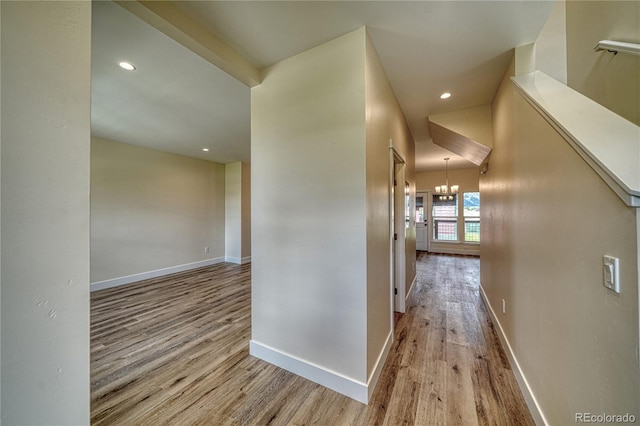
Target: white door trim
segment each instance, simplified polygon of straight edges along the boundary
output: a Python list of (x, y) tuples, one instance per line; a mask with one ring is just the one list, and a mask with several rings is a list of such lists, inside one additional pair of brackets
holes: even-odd
[[(405, 313), (406, 308), (405, 294), (406, 292), (406, 273), (405, 214), (405, 201), (404, 197), (405, 177), (405, 170), (406, 162), (398, 152), (390, 145), (390, 177), (389, 184), (390, 190), (389, 194), (390, 222), (390, 254), (391, 306), (391, 319), (393, 329), (394, 311)], [(394, 181), (396, 184), (394, 188)]]

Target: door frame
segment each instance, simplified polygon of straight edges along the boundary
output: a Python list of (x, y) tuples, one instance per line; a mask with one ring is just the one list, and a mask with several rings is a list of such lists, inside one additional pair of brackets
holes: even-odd
[(390, 318), (393, 331), (394, 311), (403, 313), (407, 310), (405, 296), (406, 290), (406, 252), (405, 211), (405, 178), (406, 162), (402, 156), (394, 147), (389, 146), (389, 231), (390, 271)]
[[(424, 199), (423, 200), (424, 216), (426, 224), (427, 224), (425, 232), (426, 250), (428, 253), (430, 250), (431, 241), (430, 237), (431, 221), (429, 218), (429, 210), (430, 206), (429, 203), (431, 199), (431, 191), (416, 191), (416, 200), (419, 195), (423, 195)], [(416, 234), (418, 229), (417, 224), (417, 220), (416, 223)]]

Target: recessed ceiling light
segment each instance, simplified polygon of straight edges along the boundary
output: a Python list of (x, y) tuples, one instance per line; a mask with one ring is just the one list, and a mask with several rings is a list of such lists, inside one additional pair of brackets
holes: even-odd
[(202, 149), (204, 152), (208, 152), (210, 150), (208, 148), (204, 148)]
[(442, 99), (446, 99), (450, 97), (451, 97), (451, 93), (447, 92), (446, 92), (440, 95), (441, 100)]
[(128, 62), (124, 61), (119, 61), (118, 64), (120, 67), (126, 70), (131, 71), (135, 70), (136, 68), (134, 65)]

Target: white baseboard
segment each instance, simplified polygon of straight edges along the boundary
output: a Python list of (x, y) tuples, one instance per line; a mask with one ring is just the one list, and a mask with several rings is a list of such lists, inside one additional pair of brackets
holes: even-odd
[(250, 340), (250, 355), (254, 356), (307, 379), (363, 403), (367, 404), (372, 395), (381, 373), (390, 350), (393, 344), (393, 333), (390, 332), (381, 351), (367, 383), (363, 383), (311, 362), (286, 353), (254, 340)]
[(522, 393), (536, 425), (541, 426), (546, 426), (548, 423), (528, 383), (524, 374), (521, 369), (509, 342), (499, 321), (481, 284), (480, 291), (483, 301), (489, 312), (492, 321), (497, 327), (499, 339), (507, 355), (510, 364)]
[(408, 301), (416, 287), (417, 277), (417, 275), (416, 275), (413, 280), (411, 284), (410, 288), (406, 295), (405, 302), (405, 307), (408, 306), (409, 302)]
[(189, 270), (224, 262), (226, 260), (222, 257), (218, 257), (201, 261), (150, 271), (96, 282), (90, 284), (90, 291), (95, 291), (114, 287), (128, 284), (139, 281), (158, 277), (170, 274)]
[(235, 257), (226, 256), (224, 259), (225, 262), (233, 263), (238, 264), (245, 264), (251, 262), (251, 256), (241, 258)]
[(428, 253), (445, 254), (465, 255), (476, 256), (480, 256), (480, 249), (474, 250), (460, 249), (452, 248), (448, 248), (436, 247), (438, 248), (431, 247)]
[(358, 401), (367, 404), (369, 395), (366, 384), (320, 366), (308, 361), (283, 352), (251, 339), (250, 344), (250, 355), (254, 356), (277, 366), (312, 381)]
[(367, 384), (368, 393), (367, 404), (369, 399), (370, 400), (383, 368), (390, 350), (393, 344), (393, 332), (390, 332), (381, 351)]

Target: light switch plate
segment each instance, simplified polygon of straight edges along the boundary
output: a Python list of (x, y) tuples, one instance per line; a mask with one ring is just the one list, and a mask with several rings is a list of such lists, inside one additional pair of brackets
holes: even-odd
[(617, 293), (621, 292), (620, 291), (619, 268), (619, 259), (611, 256), (605, 255), (603, 260), (604, 286)]

